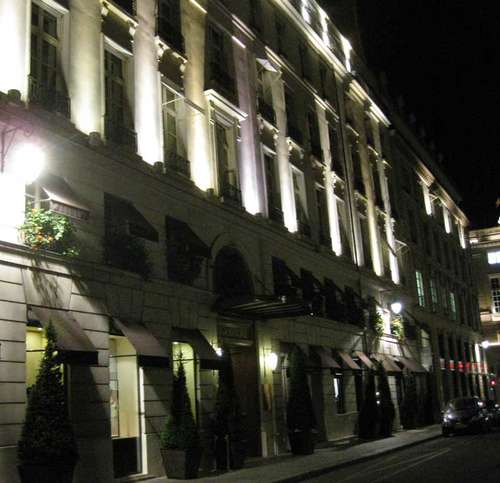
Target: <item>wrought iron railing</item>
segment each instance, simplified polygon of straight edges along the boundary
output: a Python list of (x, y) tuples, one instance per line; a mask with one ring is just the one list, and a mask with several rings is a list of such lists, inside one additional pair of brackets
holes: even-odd
[(190, 167), (190, 163), (187, 159), (180, 155), (174, 152), (170, 152), (165, 154), (165, 159), (166, 167), (178, 173), (190, 178), (191, 174)]
[(123, 121), (115, 119), (111, 116), (107, 115), (105, 117), (105, 133), (106, 139), (110, 140), (115, 143), (130, 148), (136, 149), (136, 135), (135, 131), (124, 125)]
[(28, 78), (29, 82), (29, 89), (28, 94), (30, 103), (37, 104), (50, 111), (59, 113), (69, 118), (70, 116), (70, 100), (68, 96), (60, 92), (53, 87), (44, 85), (38, 81), (35, 77), (30, 75)]

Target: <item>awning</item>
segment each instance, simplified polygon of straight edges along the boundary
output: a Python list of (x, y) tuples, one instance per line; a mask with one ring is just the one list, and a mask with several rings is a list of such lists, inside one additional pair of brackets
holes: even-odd
[(355, 370), (362, 370), (359, 366), (352, 358), (347, 352), (341, 351), (337, 351), (338, 356), (342, 359), (343, 364), (343, 366), (344, 364), (346, 369)]
[(158, 232), (137, 209), (132, 202), (105, 192), (105, 212), (106, 220), (110, 227), (116, 226), (127, 225), (131, 235), (135, 236), (155, 242), (159, 240)]
[(427, 372), (425, 368), (417, 361), (413, 359), (408, 358), (401, 356), (394, 356), (394, 359), (399, 362), (407, 369), (412, 372), (417, 373), (425, 373)]
[(86, 334), (77, 321), (68, 311), (62, 310), (45, 308), (37, 306), (28, 306), (28, 321), (38, 321), (45, 329), (51, 322), (55, 330), (57, 337), (57, 346), (61, 361), (71, 364), (79, 365), (97, 365), (98, 361), (98, 355), (96, 349)]
[(183, 342), (188, 343), (193, 349), (198, 360), (199, 360), (201, 369), (208, 369), (217, 370), (223, 368), (223, 360), (217, 354), (212, 346), (198, 329), (189, 329), (174, 327), (172, 328), (171, 337), (172, 341)]
[(45, 193), (49, 200), (51, 210), (76, 218), (84, 219), (88, 219), (90, 211), (88, 207), (72, 189), (64, 179), (58, 176), (49, 173), (45, 173), (40, 176), (37, 181), (38, 185)]
[(374, 365), (372, 361), (370, 359), (364, 352), (360, 351), (354, 351), (354, 355), (356, 355), (361, 361), (367, 369), (374, 369)]
[(400, 367), (391, 359), (391, 357), (385, 354), (374, 354), (372, 357), (381, 363), (384, 369), (387, 373), (400, 373), (401, 371)]
[(189, 251), (194, 255), (206, 258), (210, 258), (211, 253), (210, 248), (203, 240), (202, 241), (186, 222), (182, 221), (170, 216), (166, 216), (166, 220), (167, 236), (169, 240), (175, 239), (179, 243), (187, 244), (189, 247)]
[(311, 346), (311, 350), (315, 356), (319, 359), (322, 368), (333, 369), (341, 369), (341, 367), (335, 360), (332, 356), (331, 351), (326, 348), (322, 346)]
[(161, 345), (157, 339), (146, 326), (138, 323), (116, 318), (111, 319), (117, 329), (118, 328), (129, 341), (135, 349), (137, 353), (138, 364), (143, 367), (169, 367), (169, 358), (167, 349)]
[(214, 310), (222, 315), (236, 316), (255, 319), (272, 319), (292, 317), (311, 314), (309, 305), (302, 300), (296, 297), (269, 295), (262, 295), (260, 296), (245, 296), (219, 299), (214, 306)]

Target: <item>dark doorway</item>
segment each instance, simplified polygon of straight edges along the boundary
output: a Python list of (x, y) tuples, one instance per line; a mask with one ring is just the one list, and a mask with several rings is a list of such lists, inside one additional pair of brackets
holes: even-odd
[(252, 346), (230, 346), (236, 390), (238, 394), (242, 412), (247, 442), (247, 456), (252, 457), (261, 456), (261, 440), (260, 417), (257, 356), (255, 348), (252, 344)]

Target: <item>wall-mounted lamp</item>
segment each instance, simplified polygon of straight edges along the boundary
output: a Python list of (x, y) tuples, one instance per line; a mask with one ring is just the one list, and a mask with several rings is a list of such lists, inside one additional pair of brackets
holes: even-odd
[(30, 184), (34, 182), (41, 173), (45, 165), (45, 156), (40, 147), (30, 143), (23, 143), (13, 148), (8, 160), (8, 163), (4, 156), (2, 162), (2, 171), (8, 172), (26, 184)]
[(215, 347), (215, 351), (218, 356), (221, 357), (223, 356), (223, 349), (220, 347)]
[(396, 301), (392, 303), (391, 302), (390, 307), (391, 311), (396, 315), (399, 315), (401, 312), (403, 308), (402, 302)]
[(490, 342), (487, 340), (485, 340), (481, 342), (481, 347), (484, 349), (488, 349), (490, 345)]
[(266, 367), (272, 371), (275, 371), (278, 365), (278, 355), (274, 352), (268, 352), (265, 356), (265, 363)]

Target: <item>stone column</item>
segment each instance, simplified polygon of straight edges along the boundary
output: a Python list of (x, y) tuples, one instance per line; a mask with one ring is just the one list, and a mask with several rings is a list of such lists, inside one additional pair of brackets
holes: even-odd
[(104, 98), (103, 87), (103, 38), (101, 34), (101, 2), (97, 0), (71, 0), (70, 5), (71, 14), (70, 35), (70, 43), (72, 52), (79, 54), (70, 56), (69, 75), (69, 93), (71, 100), (71, 113), (72, 121), (79, 130), (86, 134), (93, 132), (103, 133)]

